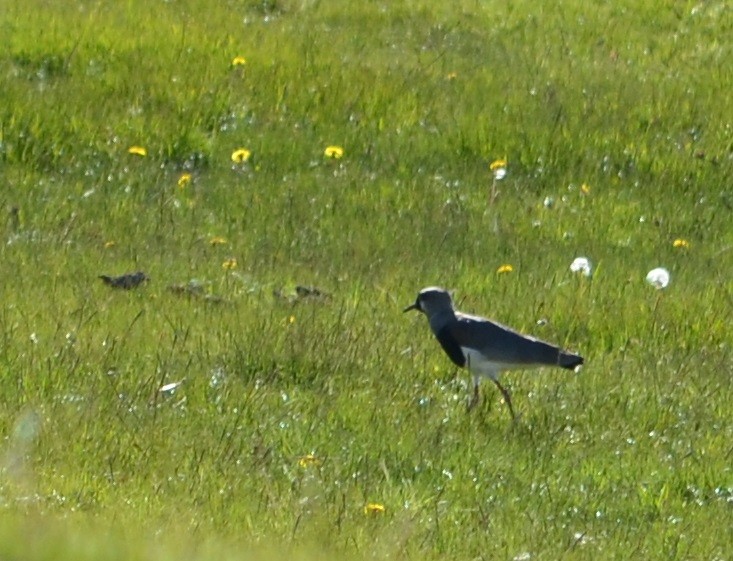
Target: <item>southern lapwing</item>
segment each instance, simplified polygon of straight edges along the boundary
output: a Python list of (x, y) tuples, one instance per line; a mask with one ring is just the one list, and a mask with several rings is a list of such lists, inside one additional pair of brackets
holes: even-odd
[(106, 284), (114, 288), (125, 289), (129, 290), (137, 287), (150, 279), (144, 272), (140, 271), (139, 272), (126, 274), (117, 277), (113, 277), (106, 275), (99, 275), (99, 278)]
[(485, 318), (466, 314), (455, 310), (450, 294), (442, 288), (428, 287), (420, 291), (414, 304), (405, 308), (404, 312), (415, 310), (423, 312), (427, 317), (432, 331), (445, 352), (456, 365), (468, 368), (473, 378), (473, 394), (469, 401), (469, 409), (476, 405), (479, 399), (479, 384), (481, 377), (489, 377), (501, 392), (513, 418), (515, 417), (509, 392), (499, 383), (499, 375), (503, 370), (529, 368), (545, 366), (558, 366), (572, 371), (584, 363), (583, 357), (565, 351), (556, 346), (519, 333), (509, 328)]

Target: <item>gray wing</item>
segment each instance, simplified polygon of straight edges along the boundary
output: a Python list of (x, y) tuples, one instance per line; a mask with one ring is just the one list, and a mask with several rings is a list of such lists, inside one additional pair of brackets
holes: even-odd
[(456, 313), (456, 321), (445, 328), (450, 330), (452, 339), (462, 341), (464, 345), (479, 349), (493, 361), (515, 364), (564, 366), (561, 362), (562, 351), (559, 347), (532, 337), (521, 334), (507, 327), (484, 318)]

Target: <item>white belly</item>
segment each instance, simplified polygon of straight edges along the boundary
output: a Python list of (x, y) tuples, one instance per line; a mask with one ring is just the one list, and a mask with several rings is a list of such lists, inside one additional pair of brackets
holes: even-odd
[(522, 368), (524, 366), (517, 364), (500, 362), (488, 360), (480, 353), (474, 349), (460, 347), (466, 359), (466, 366), (474, 376), (482, 376), (497, 380), (502, 371), (512, 369)]

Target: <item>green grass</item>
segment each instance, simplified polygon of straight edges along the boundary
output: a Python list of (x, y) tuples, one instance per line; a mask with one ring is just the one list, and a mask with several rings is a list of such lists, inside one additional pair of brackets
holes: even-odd
[[(730, 319), (733, 303), (733, 111), (730, 48), (733, 14), (726, 2), (393, 2), (331, 3), (312, 1), (41, 2), (3, 3), (0, 12), (0, 201), (5, 218), (0, 255), (0, 430), (0, 558), (7, 559), (414, 559), (727, 559), (733, 549), (733, 400)], [(420, 317), (400, 313), (421, 288), (435, 283), (454, 290), (462, 309), (490, 316), (584, 354), (587, 364), (579, 376), (551, 370), (506, 375), (521, 419), (512, 424), (492, 385), (484, 383), (482, 407), (467, 414), (468, 375), (454, 370)], [(96, 275), (143, 270), (153, 279), (139, 290), (116, 292), (101, 284)], [(489, 162), (506, 157), (509, 171), (491, 204)], [(657, 292), (643, 278), (657, 265), (671, 270), (671, 285)], [(580, 254), (594, 261), (593, 278), (574, 276), (567, 267)], [(169, 290), (194, 279), (219, 303)], [(292, 297), (297, 284), (317, 286), (331, 298), (298, 301)], [(322, 155), (327, 145), (344, 146), (344, 158), (330, 161)], [(245, 164), (230, 161), (238, 147), (253, 152)], [(384, 514), (364, 515), (368, 502), (385, 505)], [(127, 153), (130, 146), (146, 147), (145, 158)], [(173, 394), (158, 389), (180, 381)]]

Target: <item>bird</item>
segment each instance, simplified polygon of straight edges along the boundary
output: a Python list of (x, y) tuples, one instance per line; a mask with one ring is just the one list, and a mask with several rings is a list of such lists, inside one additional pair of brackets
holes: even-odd
[(420, 291), (414, 303), (406, 307), (403, 312), (418, 310), (426, 315), (431, 329), (443, 349), (454, 364), (470, 371), (473, 379), (473, 395), (469, 398), (468, 409), (472, 409), (479, 401), (479, 382), (483, 376), (492, 380), (501, 393), (512, 417), (516, 419), (509, 392), (499, 381), (500, 374), (506, 370), (550, 366), (556, 366), (575, 371), (584, 363), (583, 357), (564, 350), (554, 345), (520, 333), (510, 328), (486, 318), (471, 315), (455, 310), (450, 293), (441, 287), (427, 287)]
[(126, 274), (116, 277), (112, 277), (105, 275), (100, 275), (99, 278), (106, 284), (114, 288), (128, 289), (128, 290), (136, 287), (149, 280), (149, 278), (143, 271), (137, 271), (139, 272)]

